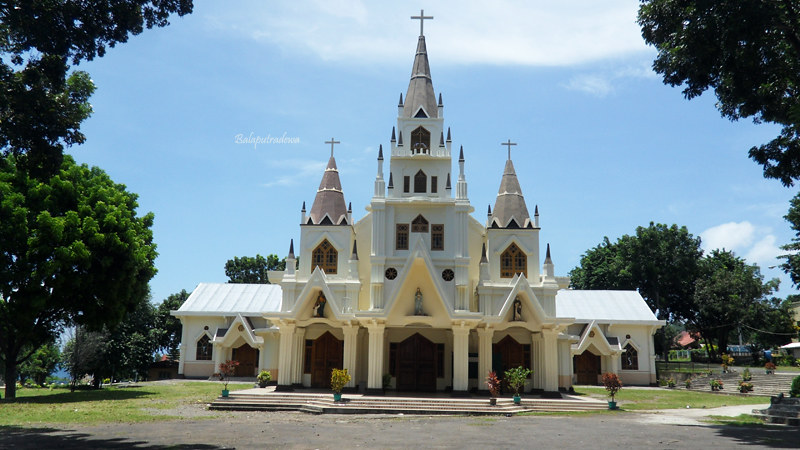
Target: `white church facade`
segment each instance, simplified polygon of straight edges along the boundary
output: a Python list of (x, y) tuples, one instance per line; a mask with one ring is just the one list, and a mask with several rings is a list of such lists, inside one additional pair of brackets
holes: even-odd
[[(220, 363), (232, 358), (240, 361), (237, 376), (253, 376), (261, 369), (270, 370), (280, 389), (296, 387), (329, 387), (331, 368), (346, 368), (352, 376), (349, 387), (369, 391), (385, 388), (415, 392), (484, 390), (487, 372), (521, 366), (533, 369), (525, 391), (557, 392), (578, 384), (597, 384), (602, 372), (616, 372), (625, 384), (644, 385), (656, 382), (653, 335), (665, 322), (657, 320), (640, 295), (633, 291), (578, 291), (568, 289), (569, 278), (556, 276), (549, 250), (541, 248), (538, 206), (530, 214), (510, 154), (499, 177), (500, 189), (484, 223), (473, 217), (465, 180), (463, 150), (453, 148), (450, 129), (445, 127), (441, 94), (434, 94), (425, 39), (420, 33), (406, 98), (401, 95), (396, 126), (385, 154), (389, 159), (388, 175), (384, 170), (384, 150), (379, 149), (373, 195), (365, 216), (356, 221), (344, 198), (333, 150), (310, 210), (301, 209), (299, 244), (290, 243), (285, 272), (269, 272), (270, 285), (200, 283), (180, 309), (172, 312), (183, 323), (179, 373), (187, 377), (208, 377), (217, 372)], [(452, 158), (458, 156), (455, 172)]]

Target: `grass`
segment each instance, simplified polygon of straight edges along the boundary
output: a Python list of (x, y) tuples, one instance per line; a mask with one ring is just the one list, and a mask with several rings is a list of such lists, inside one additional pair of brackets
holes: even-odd
[(706, 422), (718, 425), (750, 426), (767, 426), (762, 419), (748, 414), (742, 414), (735, 417), (711, 415), (704, 421)]
[[(13, 402), (5, 399), (0, 400), (0, 425), (79, 424), (92, 424), (112, 422), (137, 422), (176, 419), (175, 416), (153, 414), (146, 409), (169, 409), (188, 404), (201, 403), (208, 403), (218, 396), (221, 390), (221, 383), (188, 382), (173, 384), (148, 384), (141, 387), (107, 387), (97, 390), (78, 390), (71, 392), (67, 389), (26, 388), (17, 390), (17, 399)], [(236, 384), (230, 383), (229, 390), (251, 387), (251, 384)]]
[[(616, 400), (621, 403), (622, 408), (628, 410), (645, 410), (686, 408), (687, 404), (690, 408), (711, 408), (724, 406), (758, 404), (764, 404), (769, 402), (769, 398), (751, 396), (715, 394), (709, 392), (660, 389), (623, 389), (616, 395)], [(578, 395), (587, 395), (599, 398), (607, 399), (607, 393), (604, 388), (581, 387), (575, 390)]]

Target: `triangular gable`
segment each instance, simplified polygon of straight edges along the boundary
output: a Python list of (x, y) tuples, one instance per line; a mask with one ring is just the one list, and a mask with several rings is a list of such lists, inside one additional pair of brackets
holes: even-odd
[(605, 356), (623, 352), (619, 344), (614, 345), (610, 343), (598, 325), (596, 321), (592, 321), (589, 326), (585, 327), (578, 343), (571, 346), (571, 353), (574, 355), (578, 355), (582, 353), (591, 345), (592, 345)]
[[(247, 320), (241, 314), (237, 314), (236, 318), (234, 319), (219, 343), (226, 347), (230, 347), (240, 336), (249, 345), (254, 348), (257, 348), (262, 345), (264, 341), (262, 337), (255, 335), (252, 328), (252, 324)], [(219, 338), (215, 338), (215, 342), (219, 342)]]
[(514, 242), (525, 254), (529, 256), (534, 252), (533, 249), (526, 245), (521, 239), (514, 235), (512, 235), (503, 240), (501, 244), (493, 249), (494, 253), (499, 254), (506, 250)]
[(389, 300), (384, 309), (388, 316), (397, 302), (397, 297), (399, 292), (405, 285), (413, 263), (417, 258), (422, 259), (426, 268), (433, 286), (444, 307), (450, 319), (455, 318), (455, 312), (451, 305), (446, 301), (445, 291), (439, 280), (439, 277), (432, 275), (437, 272), (423, 239), (417, 239), (413, 248), (409, 251), (409, 255), (404, 264), (402, 269), (398, 275), (397, 280), (392, 291), (389, 296)]
[[(301, 319), (300, 315), (304, 311), (310, 310), (316, 300), (315, 292), (321, 290), (325, 297), (327, 303), (325, 311), (332, 314), (335, 319), (339, 320), (343, 319), (342, 309), (340, 304), (340, 300), (334, 296), (327, 283), (327, 275), (316, 265), (308, 280), (298, 297), (293, 308), (290, 312), (289, 316), (295, 319)], [(306, 319), (307, 317), (301, 318)]]
[[(533, 291), (524, 275), (520, 274), (516, 274), (512, 280), (512, 288), (506, 298), (500, 311), (495, 318), (496, 321), (502, 321), (509, 317), (514, 300), (519, 296), (523, 306), (523, 311), (529, 311), (533, 313), (533, 321), (540, 325), (553, 323), (552, 318), (548, 318), (538, 299)], [(527, 319), (524, 324), (532, 321)]]

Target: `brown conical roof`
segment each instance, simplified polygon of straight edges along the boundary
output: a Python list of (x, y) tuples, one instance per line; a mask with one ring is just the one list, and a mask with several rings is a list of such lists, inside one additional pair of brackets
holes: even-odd
[(423, 107), (428, 117), (433, 118), (438, 117), (438, 108), (436, 98), (433, 88), (424, 35), (419, 37), (418, 43), (410, 80), (405, 100), (403, 112), (403, 116), (411, 118), (417, 116), (420, 107)]
[(512, 161), (509, 158), (506, 163), (491, 220), (489, 225), (494, 228), (532, 228), (530, 217), (527, 208), (517, 177)]
[(323, 176), (308, 218), (308, 224), (313, 224), (318, 225), (322, 224), (331, 225), (347, 225), (347, 210), (336, 164), (334, 157), (331, 156)]

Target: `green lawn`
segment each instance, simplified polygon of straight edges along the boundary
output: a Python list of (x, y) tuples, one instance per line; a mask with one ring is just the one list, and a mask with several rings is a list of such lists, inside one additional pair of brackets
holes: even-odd
[[(631, 410), (673, 409), (684, 408), (688, 405), (692, 408), (711, 408), (723, 406), (759, 404), (769, 403), (769, 398), (739, 395), (713, 394), (709, 392), (660, 389), (623, 389), (617, 394), (616, 399), (622, 409)], [(581, 387), (576, 389), (576, 394), (589, 396), (608, 399), (605, 389), (598, 387)]]
[[(99, 390), (78, 390), (72, 393), (67, 389), (59, 389), (25, 388), (17, 390), (17, 397), (16, 401), (0, 400), (0, 425), (68, 424), (72, 423), (91, 424), (106, 422), (135, 422), (174, 419), (173, 416), (153, 414), (143, 408), (160, 409), (174, 408), (182, 404), (201, 403), (209, 403), (221, 393), (221, 383), (188, 382), (175, 384), (147, 384), (140, 387), (105, 387)], [(232, 390), (252, 387), (252, 384), (235, 384), (231, 383), (228, 388)]]

